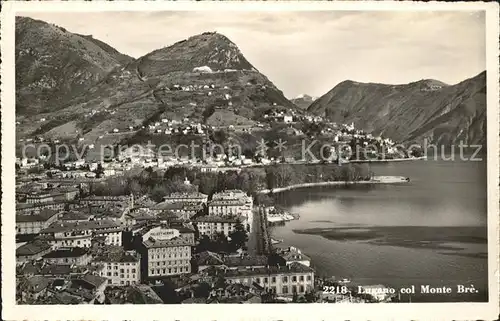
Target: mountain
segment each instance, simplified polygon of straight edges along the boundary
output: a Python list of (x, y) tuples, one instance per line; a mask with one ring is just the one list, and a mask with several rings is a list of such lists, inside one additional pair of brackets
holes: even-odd
[(15, 44), (16, 70), (16, 112), (20, 114), (34, 114), (50, 111), (56, 106), (82, 93), (106, 77), (108, 73), (117, 67), (133, 59), (119, 53), (103, 43), (89, 36), (83, 36), (71, 33), (62, 28), (45, 22), (24, 17), (16, 17)]
[(305, 94), (302, 94), (298, 96), (297, 97), (290, 100), (293, 103), (298, 107), (302, 109), (307, 109), (317, 98), (318, 97), (313, 97), (309, 95)]
[[(43, 50), (42, 54), (52, 57), (49, 64), (38, 67), (54, 79), (47, 90), (43, 84), (31, 91), (36, 79), (24, 76), (31, 66), (41, 66), (33, 56), (24, 57), (21, 50), (16, 50), (16, 58), (26, 66), (19, 69), (19, 89), (17, 100), (18, 136), (41, 135), (54, 138), (68, 138), (77, 135), (93, 140), (107, 132), (117, 129), (121, 132), (132, 127), (137, 128), (165, 118), (182, 120), (187, 117), (191, 120), (220, 125), (236, 125), (248, 123), (260, 118), (263, 112), (271, 108), (296, 108), (270, 80), (249, 63), (235, 44), (223, 35), (213, 32), (206, 32), (149, 53), (137, 59), (130, 59), (106, 44), (89, 36), (76, 35), (54, 26), (27, 18), (20, 18), (15, 22), (22, 37), (16, 38), (16, 49), (28, 46), (28, 40), (38, 38), (35, 44)], [(51, 47), (56, 38), (65, 42)], [(71, 46), (79, 41), (84, 44), (76, 49)]]
[(339, 123), (354, 123), (356, 127), (371, 132), (376, 135), (383, 135), (397, 141), (408, 142), (422, 142), (424, 138), (435, 144), (451, 145), (463, 142), (467, 144), (484, 144), (486, 140), (486, 71), (476, 76), (454, 85), (450, 85), (434, 80), (424, 80), (402, 85), (391, 85), (371, 83), (360, 83), (352, 81), (344, 81), (311, 104), (308, 111)]

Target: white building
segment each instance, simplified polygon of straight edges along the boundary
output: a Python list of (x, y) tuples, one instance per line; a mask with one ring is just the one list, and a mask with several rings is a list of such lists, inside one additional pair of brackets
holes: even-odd
[(41, 231), (40, 234), (44, 235), (48, 242), (56, 247), (90, 247), (94, 238), (102, 238), (106, 245), (113, 245), (122, 246), (122, 225), (112, 220), (92, 220), (94, 221), (74, 222), (56, 222), (52, 224), (47, 228)]
[(57, 220), (57, 215), (59, 211), (55, 210), (45, 209), (38, 213), (30, 214), (16, 215), (16, 235), (31, 234), (38, 234), (42, 230), (48, 227)]
[(177, 203), (181, 202), (194, 203), (207, 203), (208, 199), (208, 195), (201, 193), (198, 192), (194, 193), (173, 193), (164, 197), (164, 202), (169, 203)]
[(191, 247), (194, 246), (194, 234), (192, 237), (181, 234), (179, 230), (161, 227), (156, 227), (143, 235), (143, 251), (141, 254), (143, 258), (143, 263), (147, 268), (145, 277), (152, 278), (168, 276), (173, 275), (186, 274), (191, 272)]
[(100, 272), (100, 276), (107, 278), (109, 284), (117, 286), (127, 286), (141, 283), (140, 262), (140, 255), (134, 251), (125, 251), (121, 248), (110, 248), (94, 257), (92, 265), (101, 265), (104, 267)]
[(236, 225), (239, 221), (237, 217), (230, 217), (208, 216), (201, 216), (196, 219), (195, 222), (197, 225), (200, 236), (205, 235), (211, 238), (217, 233), (223, 232), (227, 237), (234, 230)]
[(237, 215), (241, 217), (241, 221), (249, 228), (251, 228), (253, 217), (253, 199), (244, 192), (240, 190), (227, 190), (222, 192), (213, 194), (212, 201), (208, 202), (209, 215), (214, 216), (232, 216)]

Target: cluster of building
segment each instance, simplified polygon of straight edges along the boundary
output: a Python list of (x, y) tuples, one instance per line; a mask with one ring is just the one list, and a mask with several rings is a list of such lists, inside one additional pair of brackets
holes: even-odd
[[(270, 266), (264, 256), (255, 261), (244, 253), (202, 253), (194, 255), (197, 242), (203, 235), (211, 238), (222, 233), (229, 237), (240, 223), (248, 232), (252, 232), (253, 210), (253, 198), (238, 190), (227, 190), (210, 196), (200, 193), (172, 193), (159, 203), (136, 202), (133, 195), (113, 196), (85, 196), (79, 186), (59, 184), (55, 180), (20, 184), (17, 188), (16, 231), (17, 298), (19, 303), (42, 304), (61, 304), (119, 302), (132, 303), (122, 298), (141, 297), (146, 302), (159, 303), (158, 297), (153, 294), (156, 285), (170, 278), (180, 278), (213, 280), (211, 297), (223, 300), (229, 296), (234, 298), (246, 293), (242, 301), (263, 291), (285, 296), (305, 293), (314, 287), (314, 271), (291, 256), (282, 255), (286, 262), (279, 266)], [(230, 289), (221, 290), (215, 286), (216, 280), (222, 275), (227, 285), (242, 286), (237, 295)], [(195, 294), (197, 281), (183, 283), (178, 289)], [(214, 259), (214, 265), (204, 258), (206, 254)], [(249, 291), (253, 287), (259, 291), (255, 292)]]
[(169, 135), (173, 134), (194, 135), (204, 135), (207, 130), (207, 126), (203, 124), (190, 122), (188, 117), (181, 121), (175, 120), (171, 120), (164, 118), (160, 122), (156, 122), (148, 125), (148, 130), (152, 133)]

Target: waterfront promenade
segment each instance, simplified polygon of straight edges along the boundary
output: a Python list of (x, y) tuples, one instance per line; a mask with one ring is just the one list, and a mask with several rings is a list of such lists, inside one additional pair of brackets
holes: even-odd
[(263, 189), (257, 192), (263, 194), (275, 193), (280, 192), (301, 188), (328, 186), (356, 185), (359, 184), (400, 184), (409, 182), (409, 178), (402, 176), (373, 176), (371, 180), (361, 181), (332, 181), (320, 182), (306, 183), (291, 185), (285, 187), (281, 187), (270, 189)]

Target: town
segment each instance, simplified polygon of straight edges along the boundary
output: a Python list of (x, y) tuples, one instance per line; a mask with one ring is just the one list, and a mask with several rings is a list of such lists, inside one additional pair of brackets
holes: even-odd
[[(340, 171), (332, 170), (331, 164), (318, 164), (312, 167), (293, 160), (274, 158), (255, 150), (254, 155), (236, 157), (220, 153), (202, 160), (160, 155), (145, 147), (126, 149), (115, 158), (105, 161), (78, 159), (56, 165), (46, 157), (19, 158), (16, 164), (16, 226), (17, 298), (19, 303), (39, 304), (120, 303), (223, 303), (324, 302), (370, 302), (387, 301), (390, 297), (376, 297), (357, 294), (355, 290), (344, 293), (322, 292), (323, 287), (341, 284), (342, 280), (330, 280), (316, 275), (310, 258), (297, 247), (283, 245), (271, 238), (268, 226), (295, 218), (289, 213), (276, 207), (271, 197), (259, 191), (301, 182), (371, 180), (373, 175), (359, 164), (335, 165)], [(337, 126), (333, 137), (352, 140), (367, 139), (380, 140), (355, 129), (353, 124)], [(196, 129), (197, 134), (205, 134), (207, 128), (201, 126), (189, 126)], [(160, 126), (154, 123), (150, 129)]]

